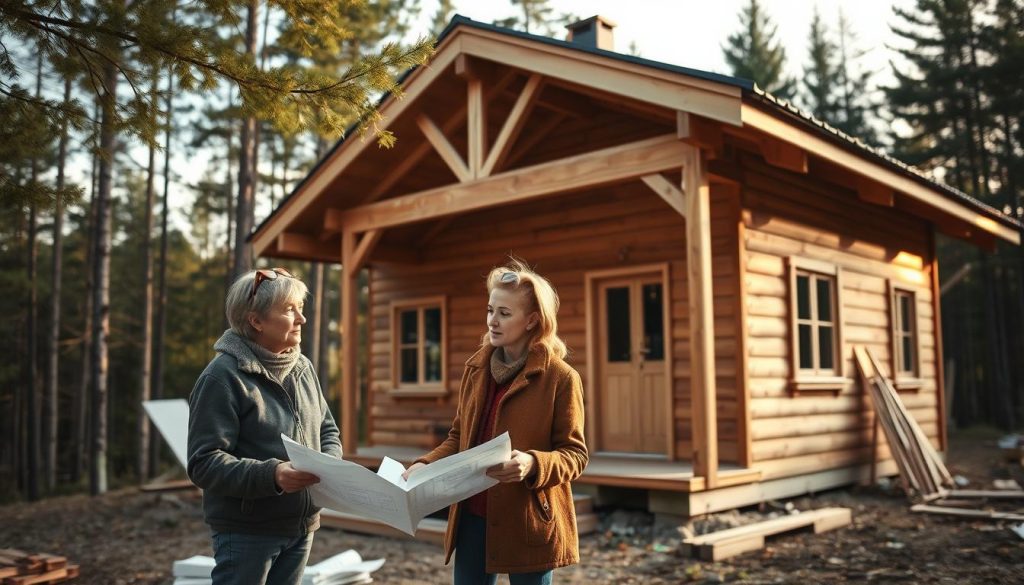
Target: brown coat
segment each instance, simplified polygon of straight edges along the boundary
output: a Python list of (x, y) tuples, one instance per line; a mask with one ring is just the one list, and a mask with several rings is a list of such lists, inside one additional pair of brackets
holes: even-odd
[[(543, 347), (532, 348), (525, 364), (498, 405), (493, 435), (510, 432), (512, 448), (532, 454), (536, 460), (536, 474), (522, 482), (501, 483), (488, 490), (486, 572), (491, 573), (514, 573), (542, 571), (577, 563), (579, 559), (577, 525), (570, 483), (581, 475), (589, 459), (584, 437), (584, 408), (582, 386), (579, 374), (561, 359), (552, 355)], [(486, 345), (467, 360), (461, 385), (457, 412), (447, 439), (419, 461), (428, 463), (470, 448), (472, 439), (476, 436), (485, 406), (492, 346)], [(447, 565), (453, 552), (461, 505), (452, 505), (450, 509), (445, 544)]]

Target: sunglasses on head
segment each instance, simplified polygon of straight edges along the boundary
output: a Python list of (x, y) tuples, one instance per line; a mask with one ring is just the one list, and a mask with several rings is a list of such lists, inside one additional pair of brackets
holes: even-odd
[(518, 273), (510, 271), (501, 274), (498, 280), (502, 283), (508, 284), (517, 283), (519, 279)]
[(279, 267), (275, 267), (271, 269), (256, 269), (252, 289), (248, 299), (252, 300), (255, 296), (259, 287), (265, 280), (276, 280), (279, 275), (291, 278), (295, 277), (286, 269)]

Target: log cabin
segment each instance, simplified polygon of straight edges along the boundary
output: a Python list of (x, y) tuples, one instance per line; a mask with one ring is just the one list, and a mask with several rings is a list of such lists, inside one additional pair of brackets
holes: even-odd
[[(599, 15), (574, 24), (565, 42), (456, 17), (440, 37), (432, 60), (403, 77), (401, 99), (385, 95), (379, 108), (399, 142), (389, 150), (357, 137), (340, 141), (250, 237), (257, 256), (341, 263), (341, 425), (347, 457), (372, 466), (384, 455), (410, 461), (442, 440), (453, 416), (463, 363), (479, 347), (485, 328), (485, 274), (514, 253), (551, 280), (561, 297), (560, 332), (584, 381), (590, 465), (573, 488), (593, 494), (630, 487), (644, 492), (651, 512), (696, 515), (862, 481), (875, 459), (882, 473), (896, 471), (884, 445), (872, 451), (873, 410), (856, 379), (852, 347), (863, 344), (880, 357), (913, 416), (939, 452), (946, 448), (936, 235), (940, 233), (990, 247), (998, 240), (1020, 243), (1021, 224), (982, 203), (951, 189), (760, 90), (753, 82), (612, 52), (613, 23)], [(369, 313), (365, 330), (356, 328), (359, 272), (368, 271)], [(359, 337), (370, 347), (367, 363), (357, 363)]]

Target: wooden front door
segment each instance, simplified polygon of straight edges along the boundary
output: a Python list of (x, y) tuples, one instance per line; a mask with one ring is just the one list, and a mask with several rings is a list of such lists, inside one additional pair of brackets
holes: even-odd
[(668, 407), (665, 365), (664, 287), (660, 274), (601, 281), (597, 287), (598, 305), (600, 412), (599, 447), (602, 451), (659, 454), (666, 454)]

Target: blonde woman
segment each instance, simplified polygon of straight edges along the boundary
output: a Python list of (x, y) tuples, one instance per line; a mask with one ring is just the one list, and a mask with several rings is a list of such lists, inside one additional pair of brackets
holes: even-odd
[(589, 461), (584, 438), (584, 409), (580, 375), (564, 361), (568, 349), (557, 334), (558, 296), (548, 281), (516, 259), (507, 266), (493, 269), (487, 277), (487, 329), (481, 348), (467, 361), (461, 385), (457, 412), (446, 440), (408, 469), (406, 477), (426, 464), (467, 449), (509, 431), (513, 449), (510, 460), (487, 471), (500, 484), (450, 508), (446, 542), (446, 565), (455, 552), (454, 585), (494, 584), (498, 573), (507, 573), (512, 585), (551, 584), (554, 569), (578, 562), (578, 534), (570, 482), (579, 477)]
[(322, 394), (320, 384), (309, 360), (299, 350), (307, 286), (283, 268), (255, 270), (239, 277), (228, 290), (226, 312), (230, 327), (213, 346), (217, 354), (200, 376), (189, 398), (188, 476), (203, 492), (204, 517), (211, 530), (216, 564), (211, 576), (213, 585), (299, 585), (319, 521), (319, 511), (305, 488), (320, 480), (314, 475), (296, 470), (288, 463), (281, 433), (309, 447), (340, 458), (342, 454), (339, 431)]

